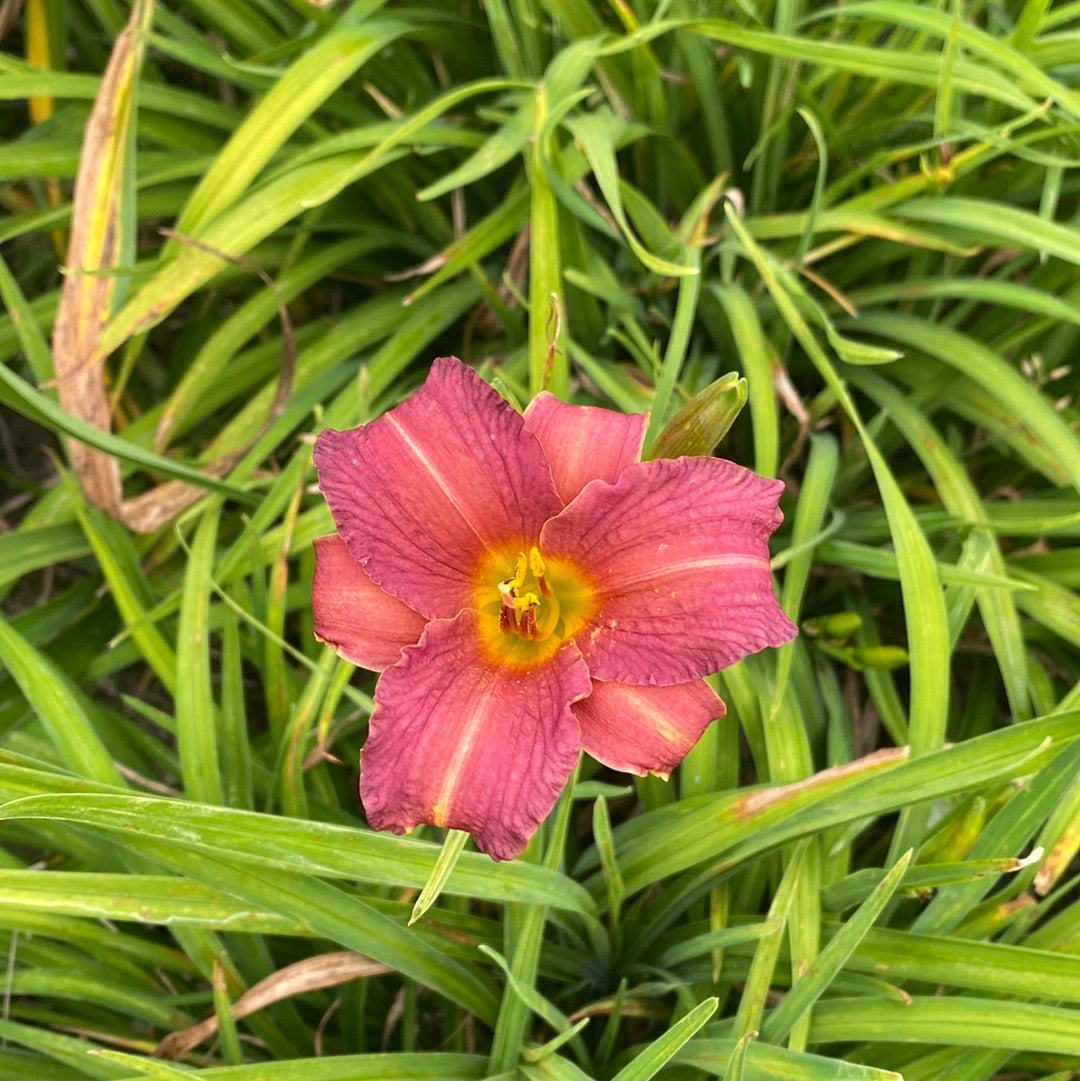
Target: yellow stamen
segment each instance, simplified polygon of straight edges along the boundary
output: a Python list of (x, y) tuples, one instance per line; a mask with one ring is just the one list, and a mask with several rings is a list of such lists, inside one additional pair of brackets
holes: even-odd
[(546, 566), (540, 554), (538, 547), (534, 545), (531, 548), (529, 554), (529, 568), (537, 582), (540, 593), (545, 596), (550, 595), (550, 589), (545, 580)]
[(520, 552), (517, 558), (515, 572), (513, 579), (513, 584), (517, 589), (521, 589), (524, 585), (528, 571), (528, 561), (524, 552)]
[[(523, 552), (518, 553), (513, 577), (497, 583), (501, 602), (500, 629), (505, 633), (516, 633), (527, 639), (541, 641), (547, 639), (555, 629), (559, 618), (559, 606), (543, 577), (546, 567), (536, 546), (532, 546), (528, 555)], [(534, 582), (536, 589), (526, 588)]]
[(492, 552), (476, 570), (476, 606), (482, 614), (481, 632), (485, 650), (493, 661), (527, 669), (551, 656), (566, 639), (578, 633), (596, 611), (596, 596), (588, 580), (579, 568), (562, 559), (544, 560), (537, 545), (524, 545)]

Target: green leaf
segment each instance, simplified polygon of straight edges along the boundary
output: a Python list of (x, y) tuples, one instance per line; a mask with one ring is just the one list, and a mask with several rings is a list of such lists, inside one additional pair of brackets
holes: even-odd
[(623, 126), (611, 112), (603, 111), (577, 116), (565, 122), (588, 161), (612, 216), (619, 226), (628, 245), (640, 261), (654, 273), (666, 276), (679, 277), (698, 274), (697, 268), (661, 258), (646, 250), (631, 227), (625, 212), (615, 151)]
[(891, 899), (909, 865), (912, 855), (910, 851), (903, 855), (862, 905), (833, 937), (825, 948), (793, 985), (780, 1004), (771, 1010), (761, 1027), (762, 1039), (772, 1043), (779, 1043), (827, 989)]
[(63, 411), (54, 400), (33, 388), (4, 365), (0, 363), (0, 399), (30, 419), (53, 431), (69, 436), (119, 459), (152, 472), (159, 473), (232, 498), (246, 504), (255, 502), (248, 493), (208, 475), (197, 469), (153, 453), (121, 437), (102, 431), (90, 424)]
[(208, 585), (211, 578), (221, 504), (214, 500), (202, 515), (188, 555), (185, 571), (177, 636), (177, 671), (184, 676), (178, 680), (176, 691), (177, 743), (185, 791), (191, 799), (219, 805), (224, 799), (218, 752), (218, 735), (216, 709), (211, 686), (209, 609)]
[(615, 829), (617, 853), (629, 894), (679, 872), (707, 862), (737, 860), (832, 826), (880, 816), (921, 801), (935, 799), (1032, 772), (1080, 735), (1080, 711), (1036, 719), (1018, 726), (989, 733), (906, 762), (900, 753), (877, 755), (794, 784), (774, 789), (763, 788), (742, 794), (695, 797), (645, 814)]
[(7, 621), (0, 617), (0, 659), (49, 737), (61, 761), (72, 771), (104, 783), (121, 786), (122, 782), (111, 756), (97, 732), (81, 695), (51, 660), (32, 647)]
[(289, 137), (327, 97), (375, 55), (410, 28), (407, 22), (364, 22), (358, 26), (341, 24), (307, 47), (287, 71), (275, 80), (270, 90), (240, 124), (194, 190), (175, 226), (179, 234), (199, 235), (209, 222), (235, 203)]
[(820, 1002), (815, 1010), (811, 1030), (811, 1040), (821, 1043), (848, 1042), (912, 1042), (1007, 1049), (1011, 1052), (1027, 1051), (1075, 1056), (1080, 1053), (1080, 1010), (1011, 1001), (976, 998), (919, 996), (906, 1003), (899, 1003), (884, 999), (830, 999)]
[(464, 830), (449, 830), (432, 871), (413, 907), (409, 922), (410, 926), (421, 919), (438, 898), (450, 875), (464, 846), (468, 842), (469, 834)]
[[(775, 1078), (783, 1078), (787, 1081), (904, 1081), (900, 1073), (822, 1055), (797, 1052), (752, 1040), (746, 1046), (743, 1077), (748, 1081), (770, 1081)], [(677, 1056), (677, 1062), (720, 1076), (741, 1042), (731, 1038), (697, 1037), (687, 1043)]]
[(716, 1012), (720, 1001), (716, 998), (707, 998), (672, 1026), (664, 1034), (635, 1056), (633, 1060), (613, 1077), (611, 1081), (647, 1081), (658, 1073), (702, 1027)]
[(970, 336), (939, 324), (933, 325), (922, 319), (902, 313), (867, 312), (858, 320), (861, 328), (918, 349), (957, 370), (984, 390), (1004, 407), (1012, 418), (1043, 444), (1048, 452), (1058, 460), (1070, 483), (1080, 491), (1080, 457), (1077, 453), (1076, 436), (1050, 403), (1012, 364)]
[[(224, 856), (257, 867), (389, 885), (423, 887), (438, 858), (439, 846), (367, 830), (145, 796), (117, 796), (97, 794), (79, 798), (42, 795), (0, 806), (0, 818), (32, 814), (120, 832), (135, 846), (143, 838), (158, 845), (181, 847), (206, 856)], [(519, 862), (498, 865), (482, 854), (463, 851), (447, 883), (445, 892), (497, 901), (520, 901), (587, 913), (595, 908), (582, 886), (557, 872)], [(43, 774), (39, 791), (48, 792), (51, 779)]]

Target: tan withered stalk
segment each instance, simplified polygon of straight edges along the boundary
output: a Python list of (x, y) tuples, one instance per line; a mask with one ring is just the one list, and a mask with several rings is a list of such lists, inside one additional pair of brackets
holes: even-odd
[[(126, 28), (118, 36), (87, 124), (73, 196), (72, 225), (52, 344), (56, 388), (62, 409), (106, 433), (112, 428), (101, 341), (110, 317), (117, 286), (117, 271), (123, 260), (123, 223), (121, 203), (126, 156), (132, 149), (131, 128), (134, 123), (136, 82), (153, 13), (153, 0), (137, 0)], [(180, 481), (167, 481), (131, 499), (124, 499), (117, 458), (75, 439), (68, 439), (70, 463), (88, 501), (137, 532), (153, 532), (205, 493), (203, 488)], [(291, 388), (295, 351), (287, 312), (281, 298), (277, 299), (284, 343), (280, 388), (254, 443), (283, 409)], [(222, 478), (249, 449), (250, 444), (204, 467), (208, 477)], [(277, 295), (272, 280), (252, 265), (182, 237), (187, 242), (255, 274)]]
[[(354, 951), (339, 951), (304, 959), (279, 970), (254, 985), (232, 1004), (230, 1011), (234, 1020), (238, 1020), (287, 998), (339, 985), (356, 979), (380, 975), (393, 971), (390, 967)], [(159, 1058), (176, 1059), (215, 1034), (219, 1024), (217, 1016), (213, 1015), (186, 1029), (169, 1034), (158, 1045), (154, 1054)]]

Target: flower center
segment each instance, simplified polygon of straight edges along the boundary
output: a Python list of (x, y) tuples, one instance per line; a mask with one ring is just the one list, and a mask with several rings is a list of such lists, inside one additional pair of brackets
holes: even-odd
[(561, 559), (544, 560), (537, 545), (522, 545), (490, 553), (477, 568), (474, 605), (481, 615), (480, 630), (484, 652), (493, 663), (524, 669), (530, 668), (550, 657), (566, 639), (578, 633), (597, 612), (596, 594), (587, 576), (575, 565)]
[(538, 641), (545, 641), (557, 627), (560, 613), (559, 603), (545, 577), (547, 568), (535, 544), (527, 553), (518, 553), (513, 577), (499, 582), (498, 589), (501, 601), (500, 618), (500, 630), (506, 634), (516, 634), (523, 638)]

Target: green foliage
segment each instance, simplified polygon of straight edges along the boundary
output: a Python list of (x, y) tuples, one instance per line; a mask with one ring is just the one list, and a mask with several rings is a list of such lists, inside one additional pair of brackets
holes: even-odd
[[(384, 0), (142, 0), (130, 130), (116, 129), (118, 260), (80, 276), (114, 285), (101, 317), (111, 432), (58, 405), (50, 349), (84, 126), (132, 6), (115, 0), (27, 0), (0, 53), (6, 153), (0, 166), (0, 438), (5, 446), (0, 629), (0, 1081), (206, 1077), (215, 1081), (708, 1078), (870, 1081), (1073, 1076), (1080, 1068), (1080, 413), (1071, 358), (1080, 344), (1079, 9), (1075, 4), (861, 0), (832, 8), (791, 0), (430, 0), (423, 6)], [(499, 865), (428, 828), (401, 839), (365, 827), (354, 788), (374, 683), (314, 640), (309, 609), (312, 539), (332, 529), (309, 460), (315, 433), (368, 420), (410, 392), (434, 355), (458, 354), (520, 402), (545, 385), (578, 402), (652, 413), (653, 453), (711, 448), (788, 483), (774, 561), (782, 604), (803, 635), (718, 675), (729, 714), (708, 731), (669, 783), (610, 774), (588, 759), (522, 860)], [(133, 533), (86, 498), (66, 436), (111, 457), (136, 501), (166, 481), (193, 486), (187, 508), (149, 533)], [(290, 965), (347, 950), (371, 959), (371, 969), (336, 982)], [(212, 1017), (175, 1064), (152, 1054), (160, 1041)], [(283, 358), (295, 347), (290, 392), (274, 407)]]

